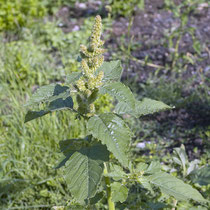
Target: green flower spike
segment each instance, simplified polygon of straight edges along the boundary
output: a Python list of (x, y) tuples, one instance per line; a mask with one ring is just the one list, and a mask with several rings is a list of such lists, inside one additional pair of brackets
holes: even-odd
[[(104, 74), (101, 70), (98, 74), (96, 74), (96, 70), (102, 65), (104, 61), (104, 58), (103, 53), (107, 51), (106, 50), (102, 48), (104, 41), (101, 40), (102, 29), (102, 25), (101, 18), (98, 14), (98, 16), (96, 16), (95, 20), (91, 34), (90, 41), (88, 47), (84, 45), (80, 45), (80, 51), (82, 59), (81, 63), (81, 67), (83, 75), (83, 77), (78, 80), (76, 84), (78, 89), (81, 93), (83, 96), (81, 97), (83, 101), (84, 102), (80, 103), (84, 105), (79, 107), (79, 110), (84, 110), (84, 107), (89, 107), (86, 109), (90, 111), (85, 115), (89, 117), (94, 115), (95, 111), (95, 105), (93, 104), (94, 100), (90, 100), (90, 97), (92, 97), (92, 93), (96, 93), (98, 92), (98, 88), (103, 84), (102, 81)], [(91, 101), (90, 103), (88, 102)]]
[(95, 74), (96, 70), (102, 65), (104, 61), (104, 58), (103, 53), (107, 51), (106, 50), (102, 48), (101, 48), (105, 42), (101, 40), (102, 29), (102, 25), (101, 18), (98, 14), (95, 19), (95, 20), (91, 34), (90, 40), (89, 47), (82, 45), (80, 47), (81, 56), (82, 56), (81, 66), (83, 74), (83, 78), (79, 80), (78, 79), (77, 85), (78, 89), (85, 94), (89, 96), (95, 89), (99, 88), (102, 84), (102, 80), (104, 75), (103, 72), (99, 72), (98, 75)]

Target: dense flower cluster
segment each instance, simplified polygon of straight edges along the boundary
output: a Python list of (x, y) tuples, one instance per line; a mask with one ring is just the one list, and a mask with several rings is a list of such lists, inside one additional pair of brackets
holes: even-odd
[(88, 96), (96, 89), (100, 87), (102, 84), (102, 80), (104, 76), (104, 74), (101, 70), (96, 76), (96, 70), (103, 64), (104, 60), (104, 56), (102, 55), (105, 51), (105, 49), (101, 48), (105, 42), (101, 40), (102, 26), (101, 18), (98, 14), (98, 16), (96, 16), (91, 35), (90, 40), (89, 46), (87, 47), (83, 45), (80, 46), (80, 50), (82, 58), (81, 64), (83, 75), (77, 82), (77, 86), (80, 91), (85, 93)]

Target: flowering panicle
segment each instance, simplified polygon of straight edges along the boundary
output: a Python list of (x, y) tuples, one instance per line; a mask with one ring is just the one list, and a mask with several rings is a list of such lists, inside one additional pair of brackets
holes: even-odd
[(90, 40), (89, 47), (84, 46), (86, 45), (81, 45), (80, 48), (81, 55), (82, 57), (81, 66), (83, 74), (83, 77), (77, 81), (77, 86), (79, 90), (88, 96), (96, 89), (100, 87), (102, 84), (102, 80), (104, 76), (104, 74), (101, 70), (96, 76), (96, 70), (103, 64), (104, 60), (104, 56), (102, 54), (107, 51), (106, 50), (102, 48), (101, 48), (105, 42), (101, 40), (102, 27), (102, 23), (101, 18), (98, 14), (95, 19), (95, 20), (91, 34)]

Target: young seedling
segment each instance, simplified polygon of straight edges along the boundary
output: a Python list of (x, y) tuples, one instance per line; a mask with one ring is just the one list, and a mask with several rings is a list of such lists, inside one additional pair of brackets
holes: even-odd
[[(130, 159), (129, 148), (130, 143), (133, 136), (132, 131), (122, 117), (128, 115), (138, 118), (141, 116), (172, 108), (170, 106), (158, 101), (146, 98), (141, 101), (136, 100), (130, 89), (120, 82), (122, 71), (120, 61), (105, 62), (102, 54), (106, 51), (103, 47), (104, 41), (101, 40), (102, 26), (101, 16), (96, 16), (88, 46), (81, 45), (80, 53), (81, 71), (72, 73), (68, 76), (65, 85), (53, 84), (41, 87), (36, 91), (28, 103), (28, 105), (38, 104), (42, 103), (43, 109), (38, 111), (28, 111), (25, 118), (25, 122), (41, 117), (56, 110), (66, 109), (77, 114), (78, 119), (83, 118), (87, 129), (87, 135), (80, 139), (71, 139), (60, 142), (60, 149), (63, 154), (63, 158), (57, 168), (65, 166), (65, 178), (71, 195), (75, 198), (78, 203), (89, 207), (100, 200), (95, 198), (103, 193), (103, 188), (105, 188), (107, 195), (108, 210), (114, 210), (116, 202), (124, 202), (128, 195), (128, 188), (125, 186), (129, 183), (140, 184), (151, 192), (153, 192), (153, 186), (159, 187), (164, 192), (178, 200), (183, 200), (193, 199), (200, 202), (206, 201), (201, 194), (196, 190), (182, 181), (167, 173), (162, 171), (160, 163), (152, 162), (149, 165), (145, 163), (133, 164)], [(109, 94), (117, 100), (117, 104), (112, 112), (104, 113), (98, 113), (95, 109), (94, 103), (100, 94)], [(77, 97), (70, 97), (75, 94)]]

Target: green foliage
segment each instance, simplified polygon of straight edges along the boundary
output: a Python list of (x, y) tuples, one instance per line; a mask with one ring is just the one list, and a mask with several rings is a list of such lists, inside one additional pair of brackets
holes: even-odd
[(162, 192), (163, 192), (170, 195), (175, 197), (178, 200), (185, 200), (192, 199), (199, 202), (206, 202), (208, 201), (204, 199), (200, 193), (189, 185), (184, 183), (184, 182), (179, 179), (168, 174), (164, 172), (158, 172), (148, 177), (149, 182), (160, 188)]
[(93, 136), (98, 139), (101, 140), (102, 143), (106, 145), (109, 151), (111, 151), (121, 164), (122, 164), (126, 167), (128, 167), (128, 158), (127, 156), (129, 144), (131, 137), (131, 132), (122, 119), (115, 115), (111, 113), (106, 113), (108, 114), (102, 114), (98, 116), (91, 117), (88, 121), (88, 129)]
[(43, 85), (45, 81), (51, 77), (52, 73), (51, 68), (53, 64), (50, 62), (52, 58), (51, 55), (46, 54), (41, 51), (42, 47), (38, 46), (31, 40), (25, 41), (16, 41), (5, 43), (1, 43), (1, 59), (0, 64), (1, 66), (0, 73), (1, 71), (0, 78), (3, 81), (7, 81), (12, 88), (16, 88), (23, 89), (31, 86), (31, 84)]
[(99, 71), (103, 71), (104, 73), (103, 81), (105, 82), (118, 81), (120, 80), (122, 73), (122, 68), (121, 63), (118, 59), (117, 61), (104, 62), (100, 68), (99, 66), (99, 68), (96, 72), (98, 73)]
[(202, 167), (203, 168), (193, 170), (190, 174), (190, 176), (191, 180), (195, 183), (197, 183), (201, 185), (209, 185), (210, 183), (210, 165), (209, 165)]
[(65, 173), (66, 181), (70, 190), (73, 195), (78, 201), (82, 202), (86, 199), (88, 199), (94, 197), (96, 193), (97, 189), (98, 186), (101, 180), (103, 172), (103, 162), (108, 161), (109, 154), (105, 146), (101, 145), (91, 145), (93, 146), (83, 148), (73, 153), (69, 160), (66, 163), (66, 168)]
[(69, 87), (65, 86), (62, 86), (58, 84), (51, 84), (49, 85), (43, 86), (38, 89), (33, 95), (30, 99), (30, 100), (26, 105), (28, 106), (42, 102), (51, 102), (56, 99), (64, 97), (69, 95)]
[[(192, 199), (199, 202), (207, 202), (199, 192), (188, 184), (173, 176), (163, 171), (159, 162), (141, 163), (137, 165), (131, 161), (129, 153), (129, 148), (133, 135), (124, 118), (125, 114), (130, 115), (137, 118), (143, 115), (152, 114), (156, 112), (172, 108), (162, 102), (145, 98), (140, 101), (136, 100), (130, 89), (122, 83), (120, 81), (122, 69), (119, 61), (109, 62), (103, 63), (103, 52), (106, 52), (102, 47), (104, 42), (100, 40), (101, 32), (101, 20), (100, 16), (96, 16), (88, 47), (82, 45), (80, 50), (81, 54), (81, 58), (82, 74), (73, 73), (68, 77), (67, 82), (71, 90), (70, 92), (66, 86), (54, 85), (46, 86), (37, 90), (29, 103), (47, 103), (47, 111), (51, 111), (55, 109), (67, 108), (77, 114), (76, 118), (82, 119), (86, 123), (85, 138), (77, 139), (70, 139), (60, 142), (61, 152), (64, 154), (58, 168), (65, 165), (65, 177), (69, 190), (78, 203), (91, 206), (91, 197), (97, 201), (94, 197), (97, 192), (103, 191), (104, 187), (102, 180), (104, 178), (106, 185), (108, 205), (108, 209), (114, 209), (114, 202), (125, 202), (128, 194), (128, 188), (126, 187), (129, 183), (138, 184), (149, 191), (154, 194), (154, 188), (157, 187), (165, 194), (173, 197), (178, 200), (187, 200)], [(119, 104), (117, 109), (113, 112), (99, 114), (96, 111), (94, 103), (101, 94), (108, 94), (116, 98)], [(183, 148), (175, 150), (177, 154), (177, 163), (186, 164)], [(30, 113), (35, 113), (30, 110), (27, 115), (30, 119), (41, 116), (40, 112), (34, 117)], [(109, 155), (117, 163), (112, 165), (108, 159)], [(71, 99), (75, 99), (76, 94), (77, 106)], [(62, 101), (69, 98), (67, 105)], [(58, 86), (58, 92), (54, 91)], [(111, 183), (112, 179), (116, 181)]]
[(129, 114), (135, 117), (138, 117), (146, 115), (155, 113), (161, 111), (169, 109), (171, 109), (171, 107), (167, 105), (162, 102), (146, 98), (145, 98), (141, 101), (139, 101), (135, 100), (135, 103), (134, 108), (132, 108), (127, 104), (123, 102), (118, 103), (116, 107), (115, 108), (116, 113), (121, 114)]
[(11, 30), (20, 27), (24, 26), (32, 22), (34, 18), (36, 18), (43, 17), (46, 13), (46, 9), (43, 3), (43, 1), (35, 0), (1, 0), (0, 3), (0, 31), (5, 30)]
[(114, 182), (111, 184), (112, 196), (112, 201), (115, 202), (119, 202), (119, 200), (122, 204), (127, 198), (128, 194), (128, 188), (122, 184), (118, 182)]
[(46, 103), (46, 106), (44, 110), (38, 111), (29, 111), (26, 116), (25, 118), (25, 122), (41, 117), (53, 111), (64, 109), (72, 109), (73, 107), (73, 100), (69, 95), (70, 91), (68, 87), (66, 86), (61, 86), (58, 84), (52, 84), (50, 85), (44, 86), (37, 90), (27, 105), (39, 104), (40, 102), (45, 103)]
[[(189, 64), (194, 64), (195, 62), (194, 63), (195, 58), (192, 56), (187, 55), (179, 52), (180, 45), (183, 37), (186, 34), (190, 34), (192, 38), (194, 51), (198, 54), (194, 56), (197, 56), (201, 54), (202, 48), (199, 41), (196, 37), (196, 28), (188, 26), (188, 21), (190, 16), (198, 7), (198, 5), (205, 2), (205, 0), (185, 0), (177, 4), (174, 0), (165, 0), (165, 8), (173, 13), (174, 17), (179, 19), (180, 20), (180, 24), (168, 33), (167, 36), (169, 48), (173, 51), (171, 59), (172, 59), (172, 68), (180, 70), (178, 69), (183, 68), (184, 65)], [(180, 62), (181, 58), (184, 61)]]
[(99, 113), (103, 113), (110, 112), (114, 106), (113, 105), (113, 99), (110, 95), (106, 94), (104, 95), (99, 95), (98, 99), (94, 102), (95, 108), (97, 110), (95, 111)]
[(131, 16), (134, 11), (135, 7), (138, 7), (140, 9), (144, 9), (144, 0), (126, 0), (122, 1), (118, 0), (109, 0), (109, 4), (111, 8), (111, 11), (114, 16), (119, 15), (126, 17), (127, 16)]
[[(22, 112), (24, 104), (26, 101), (25, 95), (30, 95), (30, 91), (25, 91), (21, 93), (18, 88), (14, 90), (2, 81), (0, 88), (0, 116), (0, 128), (1, 126), (0, 137), (1, 152), (0, 161), (0, 205), (2, 209), (15, 208), (19, 208), (23, 209), (29, 206), (36, 206), (32, 208), (51, 208), (55, 204), (59, 206), (65, 205), (71, 199), (63, 177), (63, 170), (54, 170), (55, 163), (61, 158), (57, 151), (59, 150), (58, 141), (62, 139), (77, 138), (85, 133), (82, 121), (75, 120), (73, 115), (70, 113), (58, 112), (24, 124), (24, 113)], [(46, 207), (40, 207), (44, 205)]]
[(105, 94), (107, 93), (116, 98), (119, 102), (123, 102), (127, 104), (130, 107), (128, 108), (134, 109), (135, 107), (135, 100), (133, 95), (129, 88), (127, 87), (123, 84), (119, 82), (114, 82), (112, 83), (108, 83), (104, 85), (100, 88), (100, 92), (101, 94)]

